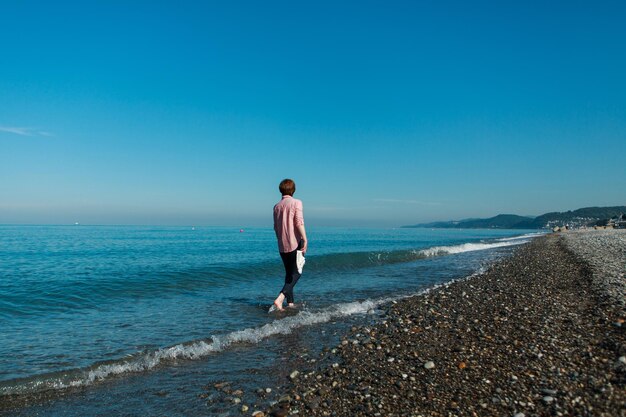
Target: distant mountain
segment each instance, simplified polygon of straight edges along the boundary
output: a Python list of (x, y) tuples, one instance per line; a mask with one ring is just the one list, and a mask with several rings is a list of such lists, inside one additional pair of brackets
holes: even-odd
[(594, 224), (601, 220), (612, 218), (626, 212), (626, 206), (617, 206), (613, 207), (590, 207), (564, 212), (554, 212), (543, 214), (535, 218), (510, 214), (502, 214), (486, 219), (468, 219), (456, 221), (447, 221), (427, 223), (405, 226), (401, 226), (407, 228), (490, 228), (513, 229), (533, 229), (550, 228), (556, 226), (566, 226), (577, 227)]
[(515, 228), (514, 226), (523, 222), (533, 222), (533, 217), (526, 217), (510, 214), (501, 214), (494, 217), (485, 219), (470, 219), (455, 221), (447, 221), (428, 223), (402, 227), (415, 227), (438, 228)]
[(566, 224), (569, 222), (577, 222), (586, 225), (594, 224), (598, 221), (612, 218), (624, 213), (626, 213), (626, 206), (616, 206), (612, 207), (594, 207), (582, 208), (577, 210), (565, 212), (553, 212), (544, 214), (535, 218), (533, 223), (537, 228), (546, 227), (561, 226)]

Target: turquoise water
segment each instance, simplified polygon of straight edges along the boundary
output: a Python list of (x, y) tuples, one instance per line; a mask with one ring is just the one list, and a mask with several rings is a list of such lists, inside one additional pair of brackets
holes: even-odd
[(355, 315), (367, 315), (390, 299), (412, 294), (428, 286), (470, 274), (530, 237), (519, 231), (499, 230), (364, 229), (312, 228), (308, 231), (310, 241), (304, 273), (295, 290), (297, 310), (286, 314), (268, 314), (268, 308), (282, 286), (283, 272), (273, 230), (266, 228), (237, 229), (233, 228), (62, 226), (0, 226), (0, 371), (0, 395), (14, 394), (27, 395), (42, 391), (64, 390), (70, 387), (89, 387), (113, 378), (119, 381), (172, 366), (178, 361), (217, 361), (225, 369), (238, 346), (245, 345), (254, 358), (254, 347), (265, 341), (309, 327), (322, 325)]

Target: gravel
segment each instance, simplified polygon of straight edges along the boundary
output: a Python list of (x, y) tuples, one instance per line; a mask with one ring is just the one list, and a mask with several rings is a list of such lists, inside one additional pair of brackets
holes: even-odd
[(567, 246), (570, 250), (589, 264), (593, 274), (595, 284), (611, 298), (613, 303), (626, 307), (626, 229), (610, 229), (608, 230), (578, 231), (568, 231), (562, 235)]
[(315, 364), (303, 365), (298, 378), (286, 381), (280, 391), (291, 399), (265, 409), (266, 415), (335, 416), (601, 416), (626, 416), (626, 364), (621, 360), (626, 354), (623, 301), (625, 233), (591, 231), (584, 233), (566, 233), (541, 237), (517, 249), (513, 255), (496, 263), (484, 274), (437, 288), (426, 294), (402, 300), (388, 307), (385, 319), (375, 326), (354, 328), (342, 341), (360, 341), (326, 348)]

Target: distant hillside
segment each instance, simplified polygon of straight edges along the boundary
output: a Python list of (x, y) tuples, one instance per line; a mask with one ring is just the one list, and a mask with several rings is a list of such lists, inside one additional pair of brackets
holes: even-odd
[(566, 224), (569, 222), (577, 222), (586, 225), (593, 224), (598, 221), (608, 219), (622, 214), (626, 214), (626, 206), (616, 206), (612, 207), (594, 207), (582, 208), (577, 210), (565, 212), (553, 212), (544, 214), (535, 218), (533, 223), (537, 228), (546, 227), (561, 226)]
[(448, 221), (420, 224), (412, 226), (402, 226), (405, 227), (416, 227), (439, 228), (515, 228), (515, 225), (524, 222), (533, 222), (533, 217), (526, 217), (510, 214), (501, 214), (494, 217), (486, 219), (471, 219), (456, 221)]
[(457, 221), (445, 221), (419, 224), (402, 227), (409, 228), (490, 228), (513, 229), (537, 229), (568, 225), (572, 227), (578, 227), (588, 225), (592, 225), (601, 220), (612, 218), (626, 212), (626, 206), (616, 206), (614, 207), (590, 207), (564, 212), (553, 212), (544, 214), (534, 218), (521, 216), (510, 214), (501, 214), (491, 218), (483, 219), (469, 219)]

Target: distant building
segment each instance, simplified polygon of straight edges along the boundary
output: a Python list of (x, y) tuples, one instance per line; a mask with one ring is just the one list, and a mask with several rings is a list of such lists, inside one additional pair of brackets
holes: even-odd
[(545, 228), (552, 229), (556, 227), (562, 228), (577, 229), (595, 225), (599, 218), (587, 217), (583, 217), (577, 216), (566, 220), (551, 220), (547, 222), (544, 226)]

